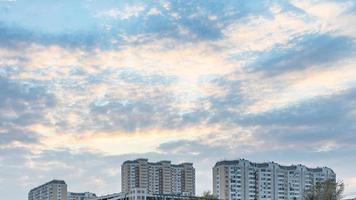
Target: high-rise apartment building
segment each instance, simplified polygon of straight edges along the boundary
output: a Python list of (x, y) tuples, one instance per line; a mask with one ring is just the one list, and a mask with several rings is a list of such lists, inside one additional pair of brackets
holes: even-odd
[(53, 180), (49, 182), (35, 188), (31, 190), (30, 191), (28, 195), (28, 200), (67, 200), (67, 186), (64, 180)]
[(127, 193), (136, 188), (143, 188), (147, 190), (148, 194), (165, 194), (188, 195), (195, 195), (195, 170), (192, 163), (184, 163), (176, 165), (171, 163), (171, 161), (162, 161), (154, 163), (148, 161), (148, 159), (139, 159), (131, 161), (125, 161), (122, 165), (121, 171), (122, 185), (122, 191)]
[(301, 165), (283, 166), (273, 162), (263, 163), (255, 163), (242, 159), (240, 160), (225, 161), (217, 162), (213, 169), (213, 194), (220, 199), (239, 200), (302, 200), (303, 194), (318, 182), (321, 182), (330, 179), (335, 180), (337, 175), (329, 168), (325, 167), (321, 168), (311, 168)]

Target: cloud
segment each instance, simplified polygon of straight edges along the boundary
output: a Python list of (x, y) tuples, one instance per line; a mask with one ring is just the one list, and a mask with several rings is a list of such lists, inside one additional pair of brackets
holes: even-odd
[(138, 17), (140, 13), (145, 10), (144, 6), (142, 5), (136, 5), (132, 6), (126, 5), (124, 9), (122, 10), (117, 8), (113, 8), (109, 10), (99, 12), (97, 15), (99, 17), (110, 17), (115, 19), (126, 20), (130, 18), (131, 17)]
[[(222, 28), (231, 23), (232, 19), (237, 20), (254, 14), (257, 15), (268, 15), (267, 4), (264, 3), (256, 4), (244, 1), (224, 2), (223, 1), (219, 2), (189, 2), (187, 6), (185, 1), (184, 3), (177, 1), (171, 1), (169, 10), (174, 19), (176, 19), (178, 27), (181, 27), (188, 32), (188, 35), (196, 40), (213, 40), (221, 38), (223, 36), (221, 30)], [(210, 15), (220, 16), (219, 20), (216, 21), (208, 19)], [(184, 38), (189, 40), (189, 38), (185, 37)]]
[(165, 85), (167, 86), (175, 82), (178, 78), (174, 76), (155, 74), (143, 74), (135, 70), (128, 68), (127, 69), (123, 69), (118, 71), (118, 78), (123, 81), (130, 83), (136, 84), (155, 85)]
[[(353, 135), (356, 129), (353, 119), (355, 116), (355, 88), (353, 87), (336, 92), (331, 94), (323, 95), (303, 100), (283, 106), (269, 109), (270, 110), (253, 113), (245, 112), (246, 105), (252, 100), (245, 96), (239, 82), (230, 82), (224, 78), (216, 82), (227, 88), (227, 95), (219, 96), (212, 96), (203, 100), (208, 102), (209, 107), (205, 110), (204, 114), (198, 123), (206, 123), (209, 125), (219, 125), (220, 128), (216, 131), (220, 138), (226, 138), (223, 140), (217, 140), (220, 144), (224, 143), (227, 149), (232, 148), (229, 144), (232, 142), (237, 146), (244, 146), (245, 152), (256, 147), (260, 150), (272, 148), (275, 149), (281, 149), (302, 147), (318, 152), (326, 152), (335, 151), (342, 148), (354, 148), (354, 144), (350, 141), (356, 140)], [(179, 145), (173, 152), (178, 152), (182, 149), (190, 149), (190, 143), (191, 146), (200, 147), (193, 142), (187, 143), (189, 142), (168, 143), (174, 146)], [(224, 135), (225, 130), (230, 130), (228, 134)]]
[(355, 48), (354, 41), (351, 37), (341, 36), (335, 36), (328, 34), (309, 34), (300, 36), (294, 38), (285, 45), (279, 45), (275, 47), (270, 51), (261, 53), (258, 57), (257, 60), (247, 65), (246, 69), (249, 71), (254, 72), (262, 71), (270, 75), (283, 73), (289, 71), (300, 70), (325, 64), (331, 65), (330, 64), (344, 58), (351, 56)]
[(48, 110), (56, 105), (56, 100), (54, 96), (47, 91), (45, 87), (42, 86), (38, 83), (29, 81), (8, 79), (0, 76), (0, 83), (1, 87), (0, 92), (0, 146), (15, 146), (39, 144), (39, 136), (37, 133), (27, 129), (30, 126), (34, 124), (48, 124), (49, 122), (46, 117), (46, 113)]
[(176, 140), (178, 141), (174, 141), (163, 143), (161, 143), (158, 148), (160, 151), (166, 154), (181, 155), (186, 155), (204, 157), (211, 157), (215, 156), (217, 157), (228, 152), (228, 147), (219, 146), (215, 146), (213, 147), (207, 144), (204, 144), (198, 140)]
[(153, 15), (158, 15), (162, 13), (155, 7), (154, 7), (152, 8), (151, 8), (147, 14), (148, 16)]
[(170, 121), (173, 122), (177, 115), (170, 111), (169, 98), (153, 99), (151, 97), (136, 101), (114, 99), (108, 100), (108, 103), (100, 104), (96, 103), (91, 106), (92, 120), (92, 124), (99, 129), (114, 130), (121, 129), (130, 132), (137, 130), (143, 129), (154, 126), (155, 127), (161, 127), (169, 124)]
[(39, 142), (37, 134), (29, 132), (25, 131), (27, 130), (15, 129), (7, 129), (9, 130), (1, 131), (0, 129), (0, 146), (4, 145), (8, 145), (13, 143), (14, 142), (18, 142), (26, 144), (35, 144)]
[[(17, 2), (12, 5), (7, 7), (8, 12), (4, 12), (1, 16), (0, 21), (2, 33), (0, 42), (18, 46), (18, 42), (27, 44), (33, 42), (54, 44), (72, 47), (78, 47), (82, 48), (96, 46), (103, 48), (114, 47), (116, 46), (109, 43), (114, 40), (121, 40), (120, 35), (135, 35), (150, 34), (187, 41), (215, 40), (222, 38), (222, 29), (234, 21), (240, 19), (253, 15), (258, 16), (268, 16), (271, 14), (268, 8), (268, 2), (257, 4), (245, 1), (225, 2), (191, 2), (186, 5), (186, 2), (174, 1), (169, 2), (169, 10), (163, 7), (167, 4), (156, 2), (138, 1), (134, 3), (91, 1), (85, 3), (65, 1), (50, 4), (39, 1), (30, 6), (26, 6), (24, 2)], [(220, 16), (218, 20), (211, 20), (210, 16)], [(35, 10), (39, 7), (46, 7), (50, 9)], [(65, 9), (66, 15), (59, 16)], [(42, 19), (42, 23), (38, 23), (39, 19)], [(181, 9), (186, 6), (190, 9)], [(23, 13), (20, 15), (15, 13)]]
[(81, 48), (86, 49), (90, 47), (100, 47), (104, 48), (110, 46), (109, 41), (104, 41), (102, 37), (105, 33), (98, 31), (83, 32), (79, 31), (67, 33), (53, 34), (49, 34), (45, 32), (40, 32), (29, 29), (16, 25), (8, 25), (0, 21), (0, 43), (2, 47), (6, 47), (10, 49), (22, 49), (32, 45), (33, 44), (40, 44), (45, 46), (56, 45), (69, 48)]
[(354, 37), (356, 31), (355, 27), (348, 25), (348, 20), (354, 20), (356, 16), (356, 12), (351, 8), (355, 8), (355, 2), (347, 0), (345, 1), (324, 1), (318, 2), (302, 0), (303, 1), (292, 1), (293, 4), (298, 8), (305, 11), (304, 12), (308, 15), (313, 17), (314, 21), (319, 27), (321, 31), (326, 32), (334, 31), (342, 35), (346, 35)]
[(2, 127), (5, 127), (9, 124), (15, 124), (20, 126), (24, 126), (32, 124), (43, 120), (43, 113), (48, 108), (55, 106), (56, 100), (54, 96), (46, 90), (46, 88), (38, 83), (29, 81), (21, 80), (13, 80), (2, 77), (0, 77), (1, 92), (0, 95), (0, 107), (3, 111), (0, 115), (1, 123)]
[[(211, 123), (223, 123), (232, 130), (242, 126), (245, 130), (249, 130), (251, 134), (249, 134), (250, 139), (246, 141), (262, 141), (256, 144), (261, 148), (274, 148), (279, 149), (292, 148), (307, 148), (316, 151), (335, 151), (342, 148), (355, 148), (353, 142), (355, 138), (353, 133), (356, 131), (356, 127), (353, 121), (355, 114), (355, 89), (352, 88), (339, 93), (315, 98), (310, 100), (306, 100), (300, 103), (255, 114), (249, 113), (245, 113), (238, 109), (234, 111), (227, 111), (216, 108), (215, 113), (210, 113), (213, 120), (208, 121)], [(237, 136), (232, 134), (227, 137), (231, 139)]]
[(351, 89), (335, 94), (318, 97), (308, 100), (306, 100), (300, 103), (277, 109), (272, 110), (254, 115), (248, 115), (241, 121), (244, 122), (254, 124), (258, 124), (271, 125), (275, 124), (294, 125), (316, 125), (323, 124), (323, 126), (332, 123), (339, 123), (344, 121), (351, 116), (348, 116), (354, 111), (356, 95), (355, 88), (351, 88)]

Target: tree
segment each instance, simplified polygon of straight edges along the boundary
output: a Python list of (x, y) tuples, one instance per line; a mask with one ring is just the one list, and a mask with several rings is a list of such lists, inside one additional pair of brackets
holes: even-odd
[(204, 191), (202, 195), (203, 198), (210, 199), (219, 199), (210, 192), (212, 191)]
[(340, 200), (344, 197), (342, 196), (344, 189), (344, 184), (341, 182), (337, 182), (333, 180), (329, 180), (322, 182), (318, 183), (308, 191), (304, 194), (304, 199), (307, 200)]

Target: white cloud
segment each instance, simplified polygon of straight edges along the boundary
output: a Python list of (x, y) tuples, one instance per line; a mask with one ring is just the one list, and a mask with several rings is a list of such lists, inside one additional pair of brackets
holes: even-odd
[(161, 12), (155, 7), (153, 8), (151, 8), (147, 14), (148, 16), (152, 16), (161, 14)]
[(317, 2), (313, 1), (313, 2), (305, 0), (296, 0), (292, 1), (294, 5), (304, 10), (310, 15), (314, 17), (313, 21), (319, 27), (321, 31), (326, 32), (336, 32), (343, 35), (348, 35), (356, 38), (356, 26), (350, 26), (350, 22), (356, 21), (356, 13), (346, 11), (356, 2), (352, 1), (323, 1)]
[(107, 10), (102, 11), (96, 14), (97, 17), (109, 18), (125, 20), (125, 19), (129, 19), (131, 17), (136, 17), (140, 15), (145, 9), (146, 8), (142, 5), (128, 5), (123, 8), (125, 9), (114, 8)]

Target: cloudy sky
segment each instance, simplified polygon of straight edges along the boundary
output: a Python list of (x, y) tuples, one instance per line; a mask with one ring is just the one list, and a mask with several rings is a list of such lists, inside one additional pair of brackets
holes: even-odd
[(0, 194), (4, 200), (27, 200), (27, 192), (33, 187), (55, 178), (65, 180), (70, 191), (78, 192), (87, 191), (103, 194), (120, 192), (120, 166), (124, 160), (146, 157), (153, 161), (170, 159), (174, 162), (193, 161), (197, 171), (197, 193), (212, 189), (211, 168), (218, 160), (245, 158), (256, 162), (273, 161), (283, 164), (304, 164), (311, 167), (330, 166), (346, 184), (346, 196), (356, 196), (356, 2), (352, 0), (290, 0), (179, 1), (111, 0), (72, 0), (50, 1), (0, 0)]

